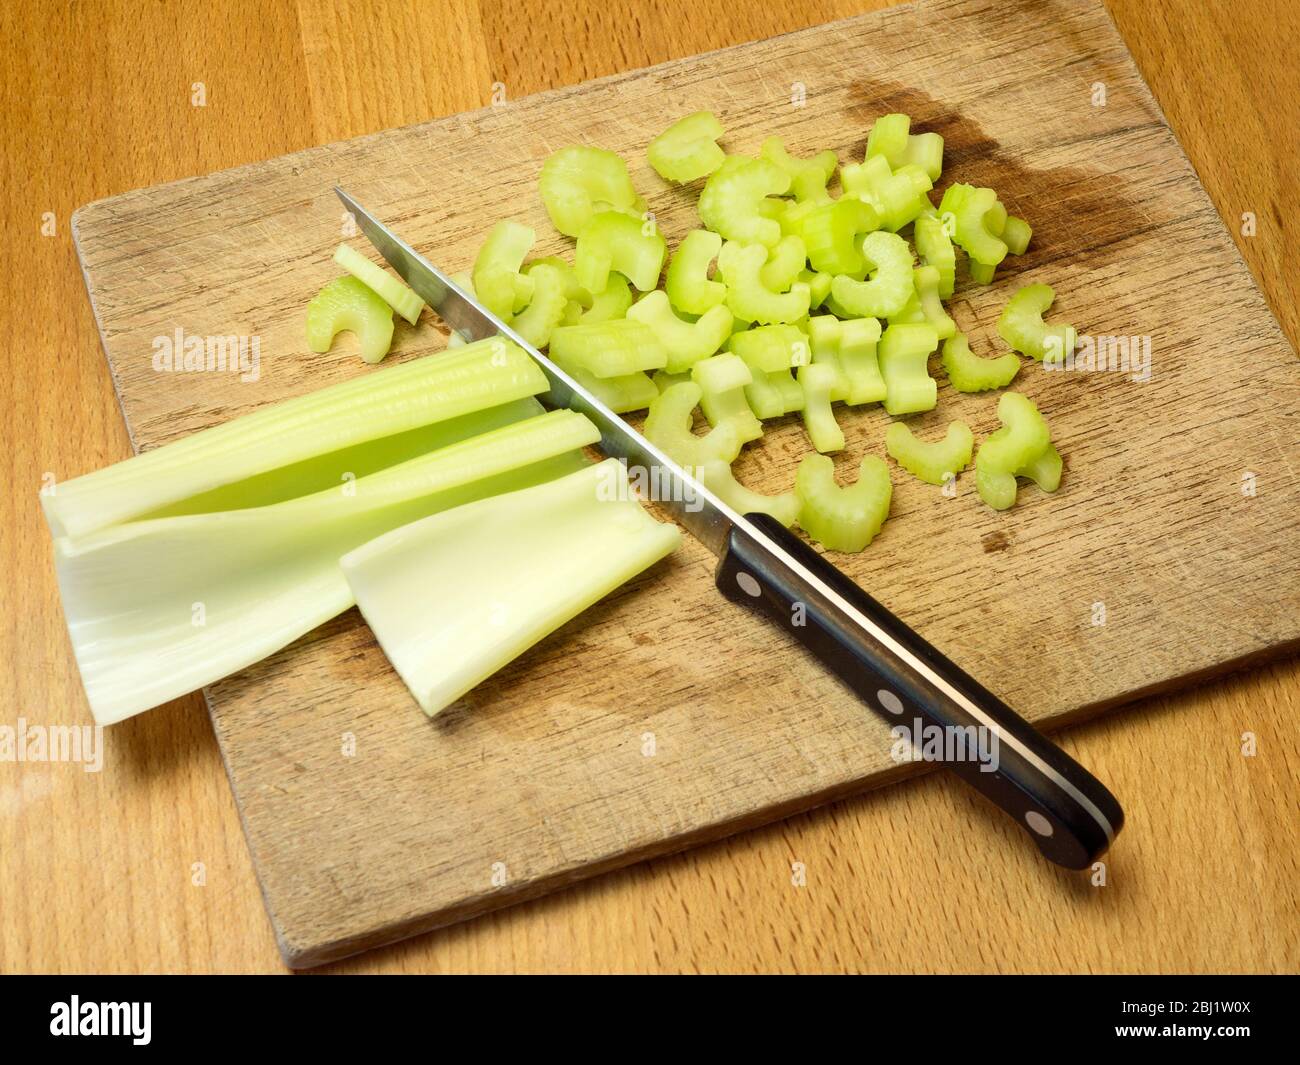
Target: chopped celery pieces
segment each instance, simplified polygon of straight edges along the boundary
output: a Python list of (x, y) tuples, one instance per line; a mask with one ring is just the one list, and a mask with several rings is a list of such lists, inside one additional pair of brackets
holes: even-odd
[(933, 209), (927, 194), (933, 183), (922, 167), (912, 164), (904, 165), (895, 172), (883, 156), (868, 156), (863, 163), (844, 167), (841, 171), (841, 181), (846, 197), (854, 197), (870, 204), (876, 211), (882, 228), (895, 232), (922, 214)]
[(831, 292), (836, 303), (851, 317), (887, 318), (902, 312), (914, 292), (912, 253), (905, 240), (892, 233), (878, 231), (867, 234), (862, 243), (862, 251), (871, 272), (870, 280), (861, 281), (844, 274), (834, 276)]
[(792, 491), (770, 496), (752, 490), (739, 483), (728, 463), (720, 460), (713, 460), (703, 465), (698, 471), (699, 480), (725, 503), (741, 515), (760, 513), (769, 515), (788, 528), (793, 525), (799, 514), (800, 502), (796, 493)]
[(535, 232), (529, 227), (508, 220), (499, 222), (491, 229), (480, 250), (473, 267), (472, 281), (476, 297), (498, 317), (507, 322), (527, 303), (532, 293), (532, 285), (521, 271), (524, 260), (535, 241)]
[(1020, 255), (1024, 254), (1028, 247), (1032, 234), (1032, 230), (1029, 224), (1024, 220), (1014, 216), (1009, 216), (1000, 235), (1011, 254)]
[(970, 393), (1002, 388), (1009, 384), (1020, 370), (1020, 359), (1013, 353), (1007, 353), (995, 359), (987, 359), (976, 355), (970, 350), (968, 339), (964, 333), (958, 332), (944, 342), (942, 364), (954, 389), (960, 392)]
[(334, 255), (334, 262), (373, 290), (395, 311), (411, 324), (415, 325), (424, 306), (421, 298), (401, 280), (390, 274), (348, 245), (339, 244)]
[(595, 215), (584, 225), (577, 239), (575, 268), (579, 282), (591, 293), (602, 291), (608, 283), (611, 270), (626, 276), (639, 291), (650, 291), (657, 286), (666, 253), (666, 244), (653, 221), (614, 211), (605, 211)]
[(826, 187), (838, 163), (835, 151), (823, 150), (810, 159), (798, 159), (789, 154), (781, 137), (769, 137), (762, 143), (760, 154), (763, 159), (776, 165), (790, 177), (790, 192), (797, 202), (827, 202), (829, 198)]
[(877, 348), (881, 333), (879, 322), (873, 318), (840, 320), (832, 315), (820, 315), (809, 319), (812, 361), (834, 368), (838, 376), (830, 395), (831, 401), (843, 401), (851, 405), (882, 401), (886, 395), (885, 384), (879, 369)]
[(892, 495), (892, 487), (887, 464), (877, 456), (867, 455), (860, 463), (858, 481), (851, 486), (841, 487), (834, 480), (834, 461), (826, 455), (809, 454), (802, 461), (797, 473), (796, 490), (801, 502), (799, 523), (812, 538), (830, 550), (849, 552), (861, 551), (873, 540), (888, 516)]
[[(577, 450), (597, 441), (599, 433), (587, 419), (571, 411), (556, 411), (498, 428), (343, 484), (275, 504), (232, 511), (136, 521), (55, 542), (55, 561), (69, 631), (95, 721), (107, 725), (202, 687), (262, 659), (352, 605), (353, 599), (337, 562), (343, 554), (393, 528), (451, 506), (546, 479), (574, 468)], [(202, 624), (195, 624), (196, 604), (201, 604)]]
[(938, 269), (940, 278), (939, 293), (945, 300), (953, 296), (955, 284), (955, 252), (950, 238), (939, 217), (924, 214), (916, 219), (913, 234), (917, 252), (926, 264)]
[(668, 360), (667, 351), (652, 328), (642, 321), (627, 318), (601, 323), (566, 326), (555, 329), (551, 337), (550, 353), (566, 369), (571, 367), (583, 370), (599, 378), (617, 378), (643, 371), (664, 368)]
[(666, 352), (667, 361), (665, 368), (670, 375), (686, 372), (695, 363), (716, 353), (731, 334), (733, 316), (725, 306), (713, 306), (694, 322), (684, 321), (673, 312), (668, 295), (659, 289), (648, 293), (627, 311), (627, 319), (644, 323), (652, 332)]
[(997, 510), (1008, 510), (1016, 501), (1018, 476), (1031, 478), (1044, 492), (1054, 492), (1059, 486), (1063, 463), (1051, 440), (1048, 425), (1032, 401), (1021, 393), (1007, 392), (999, 399), (997, 411), (1003, 426), (986, 438), (979, 448), (975, 462), (977, 491), (986, 504)]
[(514, 317), (513, 328), (531, 345), (540, 348), (548, 344), (553, 331), (563, 321), (566, 309), (571, 301), (569, 292), (575, 290), (586, 293), (574, 280), (572, 289), (564, 268), (548, 262), (539, 262), (528, 266), (526, 273), (533, 283), (533, 294), (526, 308)]
[(719, 253), (718, 266), (727, 288), (726, 302), (735, 317), (743, 321), (772, 324), (796, 322), (806, 316), (811, 303), (810, 288), (804, 283), (795, 283), (787, 293), (776, 292), (763, 285), (762, 271), (767, 261), (768, 251), (763, 245), (727, 242)]
[(937, 384), (928, 374), (928, 356), (938, 347), (938, 337), (934, 327), (928, 324), (894, 324), (883, 331), (878, 347), (879, 366), (886, 387), (885, 410), (893, 416), (933, 409), (937, 402)]
[(308, 304), (306, 319), (306, 332), (309, 349), (317, 353), (325, 353), (330, 349), (337, 334), (342, 331), (350, 331), (357, 337), (363, 361), (373, 364), (380, 362), (390, 349), (394, 326), (391, 306), (367, 285), (352, 275), (329, 282)]
[(709, 178), (700, 196), (698, 210), (705, 227), (719, 234), (727, 240), (774, 246), (782, 236), (780, 222), (763, 214), (763, 207), (768, 197), (784, 195), (790, 189), (791, 177), (781, 167), (767, 160), (729, 156)]
[(648, 160), (659, 175), (666, 180), (684, 184), (709, 175), (721, 166), (727, 156), (716, 142), (724, 133), (722, 125), (712, 111), (699, 111), (677, 121), (652, 141), (647, 150)]
[(1037, 360), (1061, 364), (1065, 356), (1073, 352), (1077, 342), (1077, 330), (1069, 324), (1047, 325), (1042, 317), (1054, 300), (1054, 291), (1050, 286), (1043, 284), (1031, 284), (1021, 288), (1012, 296), (998, 321), (997, 329), (999, 336), (1014, 349)]
[(767, 259), (759, 274), (760, 280), (764, 287), (775, 292), (783, 293), (789, 291), (807, 265), (807, 254), (804, 241), (798, 236), (792, 234), (782, 237), (776, 245), (769, 249)]
[(875, 211), (869, 204), (857, 199), (846, 197), (826, 204), (806, 215), (799, 224), (798, 229), (806, 247), (808, 260), (815, 271), (861, 277), (866, 273), (867, 265), (861, 246), (861, 236), (879, 228), (879, 220)]
[(972, 261), (972, 266), (978, 264), (986, 269), (994, 267), (1001, 262), (1007, 253), (1007, 246), (988, 226), (986, 215), (997, 207), (996, 193), (992, 189), (975, 187), (967, 184), (955, 183), (946, 190), (939, 208), (941, 215), (951, 215), (954, 242), (963, 248)]
[(625, 277), (615, 272), (611, 272), (603, 289), (597, 292), (593, 292), (591, 306), (582, 312), (576, 323), (565, 324), (594, 324), (623, 318), (633, 301), (630, 284)]
[(57, 492), (41, 498), (53, 535), (78, 537), (135, 518), (196, 495), (320, 455), (543, 392), (549, 387), (538, 365), (517, 346), (497, 338), (489, 339), (376, 371), (262, 409), (59, 485)]
[(831, 394), (839, 384), (840, 376), (836, 368), (822, 363), (813, 363), (799, 368), (798, 379), (803, 395), (802, 415), (807, 433), (815, 449), (823, 453), (843, 450), (845, 443), (844, 435), (835, 419), (831, 405)]
[(665, 281), (665, 290), (673, 307), (683, 314), (702, 315), (725, 300), (727, 292), (724, 283), (708, 278), (709, 264), (717, 257), (723, 242), (720, 235), (704, 230), (693, 230), (685, 236), (669, 264)]
[(866, 157), (883, 156), (892, 168), (897, 169), (909, 164), (919, 166), (931, 181), (938, 179), (942, 169), (943, 137), (936, 133), (910, 134), (910, 116), (895, 113), (883, 116), (876, 120), (868, 136)]
[(693, 412), (702, 399), (702, 390), (692, 380), (670, 383), (649, 405), (649, 410), (643, 425), (643, 434), (682, 466), (698, 468), (708, 462), (717, 460), (728, 464), (736, 458), (745, 442), (740, 424), (732, 420), (725, 420), (703, 435), (693, 433)]
[(422, 709), (431, 717), (573, 617), (675, 549), (681, 540), (677, 526), (656, 522), (638, 503), (621, 462), (609, 459), (553, 481), (452, 509), (394, 530), (344, 555), (340, 570), (381, 646)]
[(965, 422), (955, 421), (950, 423), (942, 440), (930, 442), (918, 439), (906, 423), (894, 422), (889, 426), (885, 438), (886, 450), (902, 467), (921, 480), (934, 485), (941, 485), (953, 478), (970, 463), (974, 440), (972, 431)]
[(624, 413), (647, 408), (659, 394), (659, 390), (650, 376), (645, 371), (610, 377), (598, 377), (580, 368), (567, 369), (578, 383), (590, 392), (614, 413)]
[(645, 210), (645, 202), (635, 192), (625, 163), (616, 153), (590, 146), (573, 146), (553, 152), (543, 164), (539, 180), (539, 194), (555, 228), (566, 236), (577, 237), (588, 221), (598, 212), (612, 209), (639, 215)]
[(761, 424), (748, 405), (744, 390), (753, 383), (753, 374), (740, 357), (732, 353), (723, 353), (695, 363), (692, 368), (692, 380), (701, 390), (700, 404), (710, 425), (716, 427), (728, 423), (734, 425), (742, 443), (757, 439), (764, 434)]

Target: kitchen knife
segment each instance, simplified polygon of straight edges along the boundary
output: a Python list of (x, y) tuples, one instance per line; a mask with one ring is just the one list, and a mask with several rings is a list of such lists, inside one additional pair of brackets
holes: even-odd
[(1122, 807), (1101, 783), (1009, 707), (935, 649), (810, 546), (765, 514), (738, 514), (560, 368), (459, 287), (341, 189), (334, 189), (369, 240), (410, 287), (467, 341), (501, 336), (518, 345), (538, 363), (551, 385), (544, 401), (584, 413), (598, 428), (604, 453), (646, 471), (643, 483), (657, 486), (655, 500), (719, 558), (714, 576), (724, 596), (759, 611), (786, 628), (859, 696), (872, 711), (896, 727), (929, 759), (939, 761), (1007, 812), (1052, 862), (1075, 870), (1089, 867), (1115, 838), (1123, 823)]

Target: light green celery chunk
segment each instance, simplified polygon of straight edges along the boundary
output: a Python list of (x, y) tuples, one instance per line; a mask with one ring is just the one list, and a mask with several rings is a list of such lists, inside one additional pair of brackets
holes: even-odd
[(996, 271), (996, 266), (982, 264), (972, 259), (968, 259), (968, 270), (971, 280), (980, 284), (988, 284), (993, 281)]
[(723, 353), (695, 363), (692, 368), (692, 380), (701, 390), (700, 405), (710, 425), (716, 427), (726, 422), (734, 424), (742, 442), (758, 439), (764, 433), (761, 424), (748, 405), (745, 395), (745, 388), (752, 384), (753, 376), (749, 368), (740, 357), (732, 353)]
[(810, 361), (809, 341), (807, 335), (795, 325), (778, 324), (765, 326), (758, 326), (732, 336), (729, 342), (729, 350), (740, 356), (753, 371), (765, 373), (776, 373)]
[(633, 301), (633, 297), (629, 281), (619, 273), (611, 271), (606, 284), (603, 289), (592, 294), (592, 306), (583, 312), (578, 320), (581, 324), (588, 325), (620, 319), (625, 316)]
[(860, 463), (858, 481), (850, 486), (839, 486), (834, 479), (834, 461), (825, 455), (809, 454), (802, 461), (796, 477), (796, 491), (801, 501), (799, 525), (816, 541), (831, 550), (850, 552), (862, 551), (873, 540), (888, 517), (892, 496), (892, 487), (887, 464), (877, 456), (867, 455)]
[(651, 403), (642, 430), (645, 437), (682, 465), (697, 468), (714, 459), (728, 464), (737, 457), (744, 443), (739, 423), (725, 419), (704, 435), (693, 433), (693, 412), (702, 399), (702, 389), (691, 380), (669, 384)]
[(652, 328), (643, 322), (629, 318), (600, 323), (558, 327), (551, 333), (550, 354), (565, 368), (578, 368), (600, 378), (622, 377), (642, 371), (665, 368), (668, 360), (667, 351)]
[[(214, 682), (263, 658), (353, 605), (353, 599), (337, 563), (341, 555), (390, 529), (448, 507), (572, 470), (572, 452), (597, 441), (599, 433), (587, 419), (570, 411), (556, 411), (484, 433), (357, 479), (269, 506), (130, 522), (55, 542), (55, 560), (65, 614), (85, 689), (97, 723), (108, 725)], [(195, 603), (202, 603), (203, 624), (195, 625)]]
[(598, 377), (579, 367), (562, 366), (575, 380), (615, 413), (625, 413), (647, 408), (660, 393), (649, 374), (641, 372), (609, 377)]
[(330, 282), (308, 303), (306, 318), (306, 335), (309, 348), (316, 353), (327, 353), (339, 331), (351, 331), (357, 338), (362, 359), (371, 365), (380, 362), (390, 349), (394, 327), (392, 307), (368, 286), (354, 276), (346, 276)]
[(954, 420), (947, 428), (944, 439), (937, 441), (924, 441), (917, 438), (907, 424), (900, 422), (891, 423), (886, 433), (885, 443), (888, 454), (905, 469), (921, 480), (934, 485), (943, 485), (963, 470), (970, 462), (974, 440), (972, 431), (966, 423)]
[(901, 312), (914, 292), (912, 256), (908, 243), (896, 234), (878, 231), (867, 234), (862, 243), (863, 254), (872, 268), (869, 280), (859, 281), (845, 275), (835, 275), (832, 285), (832, 299), (851, 317), (886, 318)]
[(645, 201), (635, 193), (625, 162), (616, 153), (590, 146), (571, 146), (552, 153), (543, 164), (539, 179), (539, 194), (555, 228), (567, 236), (577, 237), (588, 221), (599, 212), (612, 209), (639, 216), (645, 209)]
[(723, 236), (726, 240), (761, 244), (768, 247), (775, 245), (782, 235), (780, 223), (762, 213), (761, 206), (767, 197), (784, 195), (789, 189), (791, 182), (790, 176), (778, 166), (766, 160), (729, 156), (709, 178), (701, 194), (698, 205), (699, 215), (705, 227)]
[(810, 288), (810, 307), (820, 307), (830, 294), (833, 281), (833, 275), (823, 272), (814, 272), (810, 270), (803, 270), (797, 277), (797, 282), (805, 284)]
[(584, 308), (577, 300), (568, 300), (565, 305), (560, 324), (563, 325), (576, 325), (581, 321), (584, 313)]
[(999, 400), (997, 411), (1002, 426), (983, 441), (975, 457), (977, 494), (995, 510), (1007, 510), (1015, 503), (1017, 492), (1016, 476), (1032, 476), (1045, 491), (1055, 491), (1060, 481), (1061, 461), (1050, 441), (1050, 431), (1045, 420), (1029, 398), (1017, 392), (1005, 392)]
[(815, 271), (859, 277), (864, 274), (867, 264), (861, 248), (861, 236), (879, 228), (879, 220), (873, 207), (859, 199), (846, 197), (826, 204), (804, 217), (799, 227), (807, 252), (808, 261)]
[(828, 200), (827, 185), (836, 168), (838, 161), (834, 150), (823, 150), (810, 159), (798, 159), (790, 155), (786, 149), (782, 138), (774, 136), (764, 140), (760, 150), (761, 157), (781, 168), (791, 179), (790, 192), (797, 202), (817, 201), (824, 202)]
[(1043, 284), (1031, 284), (1021, 288), (1013, 295), (999, 318), (997, 329), (999, 336), (1015, 350), (1040, 361), (1048, 360), (1058, 364), (1075, 349), (1078, 333), (1072, 325), (1064, 324), (1048, 325), (1043, 320), (1043, 315), (1051, 306), (1054, 300), (1054, 291), (1050, 286)]
[(334, 262), (376, 292), (395, 311), (411, 324), (415, 325), (424, 306), (421, 298), (401, 280), (388, 273), (356, 250), (344, 244), (340, 244), (333, 255)]
[(888, 392), (879, 366), (878, 343), (882, 335), (880, 323), (875, 318), (845, 319), (840, 322), (836, 353), (836, 364), (844, 382), (844, 401), (851, 406), (884, 401)]
[(522, 280), (521, 270), (525, 258), (535, 242), (535, 233), (532, 228), (509, 220), (504, 220), (495, 224), (489, 232), (476, 258), (472, 274), (473, 287), (478, 298), (489, 310), (508, 323), (517, 309), (521, 309), (531, 295), (531, 285)]
[(1001, 238), (1009, 216), (1005, 206), (998, 199), (985, 214), (984, 221), (985, 228), (991, 233)]
[(787, 529), (794, 524), (799, 514), (800, 500), (794, 490), (771, 496), (757, 492), (739, 483), (727, 462), (715, 460), (704, 464), (697, 472), (702, 483), (725, 503), (741, 515), (760, 513), (771, 516)]
[(708, 275), (710, 263), (717, 257), (723, 242), (719, 235), (706, 230), (693, 230), (684, 237), (668, 266), (665, 282), (665, 290), (673, 307), (680, 313), (702, 315), (726, 299), (726, 287), (722, 282), (710, 279)]
[(760, 271), (760, 280), (764, 287), (772, 291), (783, 293), (789, 291), (807, 265), (807, 256), (803, 240), (799, 236), (791, 234), (783, 237), (769, 252), (767, 261)]
[(691, 378), (689, 371), (672, 375), (665, 370), (658, 370), (652, 376), (652, 381), (661, 394), (672, 386), (679, 383), (690, 382)]
[(59, 484), (56, 491), (40, 497), (54, 536), (82, 536), (213, 489), (324, 454), (546, 391), (548, 384), (538, 365), (515, 345), (495, 337), (452, 351), (446, 351), (372, 372), (305, 395), (277, 403), (94, 472)]
[(752, 371), (753, 380), (745, 389), (746, 400), (751, 409), (760, 420), (768, 420), (801, 410), (804, 404), (803, 390), (790, 369), (770, 372)]
[(841, 171), (841, 182), (846, 196), (860, 199), (870, 204), (878, 215), (881, 228), (894, 232), (933, 208), (926, 194), (933, 185), (923, 168), (909, 163), (894, 171), (882, 155), (866, 158), (863, 163), (846, 166)]
[(716, 353), (730, 336), (733, 319), (731, 312), (724, 306), (713, 307), (693, 323), (677, 317), (671, 307), (669, 298), (663, 290), (648, 293), (627, 311), (627, 319), (642, 322), (651, 329), (666, 352), (667, 361), (665, 368), (670, 375), (687, 372), (693, 364)]
[(991, 390), (1005, 387), (1017, 374), (1020, 368), (1020, 359), (1013, 353), (1007, 353), (995, 359), (986, 359), (971, 352), (966, 334), (958, 332), (944, 342), (942, 364), (954, 389), (960, 392), (969, 393)]
[(658, 174), (666, 180), (683, 184), (709, 175), (721, 166), (726, 157), (716, 141), (724, 135), (724, 129), (714, 113), (710, 111), (699, 111), (676, 121), (652, 141), (647, 150), (647, 158)]
[(833, 314), (811, 316), (808, 321), (811, 362), (829, 366), (836, 371), (837, 378), (830, 395), (832, 402), (845, 400), (848, 393), (848, 381), (839, 364), (839, 344), (841, 333), (841, 320)]
[(583, 228), (577, 240), (575, 259), (575, 269), (579, 282), (590, 292), (598, 292), (606, 288), (611, 270), (616, 271), (628, 278), (639, 291), (650, 291), (657, 286), (666, 253), (665, 240), (652, 220), (644, 220), (619, 212), (607, 211), (595, 215)]
[(1014, 216), (1008, 216), (1000, 238), (1007, 244), (1009, 254), (1022, 255), (1026, 251), (1032, 235), (1032, 229), (1026, 221)]
[(934, 327), (928, 324), (895, 324), (885, 329), (878, 345), (879, 367), (886, 386), (885, 410), (892, 415), (897, 415), (934, 409), (937, 401), (937, 384), (928, 374), (927, 362), (929, 355), (937, 348), (939, 340)]
[(910, 118), (906, 114), (893, 113), (882, 116), (875, 120), (868, 134), (864, 157), (883, 156), (893, 169), (902, 164), (902, 158), (907, 148), (910, 126)]
[(806, 316), (811, 302), (809, 286), (796, 282), (787, 293), (773, 292), (762, 283), (761, 273), (767, 257), (767, 249), (761, 244), (744, 245), (729, 241), (723, 246), (718, 259), (718, 267), (727, 289), (726, 304), (738, 320), (763, 324), (792, 323)]
[(907, 144), (900, 161), (900, 165), (915, 165), (920, 167), (932, 182), (938, 180), (942, 171), (944, 143), (943, 137), (934, 131), (909, 135)]
[(839, 382), (839, 373), (833, 368), (819, 362), (799, 367), (798, 380), (803, 392), (802, 414), (806, 430), (815, 450), (824, 453), (842, 450), (845, 445), (845, 438), (835, 419), (831, 405), (831, 394)]
[(393, 531), (346, 554), (340, 568), (366, 620), (389, 659), (425, 713), (432, 717), (547, 635), (675, 549), (681, 540), (677, 526), (656, 522), (638, 502), (628, 483), (626, 468), (613, 458), (552, 481), (446, 511)]
[(577, 303), (581, 309), (588, 309), (592, 306), (593, 296), (578, 280), (575, 268), (558, 256), (547, 256), (534, 261), (525, 272), (529, 273), (532, 266), (546, 265), (560, 271), (564, 284), (565, 301)]
[(955, 252), (950, 238), (940, 218), (934, 215), (922, 215), (915, 220), (913, 235), (917, 253), (926, 264), (936, 268), (940, 274), (939, 294), (946, 299), (952, 297), (955, 285)]
[(989, 230), (986, 215), (997, 206), (997, 195), (992, 189), (975, 187), (967, 184), (955, 183), (946, 190), (939, 207), (941, 215), (950, 216), (952, 238), (967, 254), (973, 262), (985, 268), (994, 267), (1002, 261), (1007, 253), (1007, 245), (995, 234)]
[(527, 269), (527, 274), (534, 282), (533, 295), (527, 307), (514, 317), (513, 327), (522, 337), (535, 347), (541, 348), (547, 345), (554, 329), (561, 324), (570, 301), (568, 295), (568, 281), (562, 268), (546, 262), (531, 264)]
[(941, 276), (937, 267), (926, 265), (915, 269), (913, 274), (915, 291), (925, 321), (934, 326), (938, 337), (942, 340), (954, 336), (957, 326), (944, 307), (940, 293)]

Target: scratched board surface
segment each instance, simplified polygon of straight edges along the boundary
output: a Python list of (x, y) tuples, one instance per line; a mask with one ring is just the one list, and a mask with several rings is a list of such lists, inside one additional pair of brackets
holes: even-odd
[[(670, 189), (645, 164), (644, 147), (672, 116), (709, 106), (724, 120), (728, 150), (751, 153), (772, 133), (801, 155), (831, 146), (844, 163), (860, 159), (870, 121), (899, 110), (946, 139), (945, 177), (997, 188), (1011, 211), (1034, 224), (1034, 244), (987, 288), (961, 283), (951, 309), (977, 353), (1000, 354), (995, 319), (1016, 285), (1042, 280), (1057, 290), (1056, 316), (1093, 335), (1150, 337), (1149, 380), (1118, 372), (1051, 373), (1029, 364), (1014, 384), (1046, 412), (1067, 466), (1054, 497), (1026, 488), (1017, 507), (1000, 515), (979, 503), (969, 474), (951, 498), (895, 469), (893, 516), (869, 551), (837, 559), (855, 579), (1027, 716), (1049, 727), (1295, 645), (1300, 634), (1295, 472), (1300, 466), (1299, 376), (1292, 352), (1103, 9), (1089, 0), (990, 5), (957, 1), (900, 8), (91, 204), (76, 215), (77, 243), (121, 404), (137, 448), (150, 448), (290, 396), (367, 372), (346, 336), (327, 356), (306, 351), (302, 308), (329, 278), (342, 215), (330, 187), (340, 183), (448, 270), (467, 269), (488, 225), (507, 216), (536, 227), (539, 255), (573, 250), (550, 226), (534, 191), (539, 164), (553, 148), (591, 142), (622, 152), (671, 244), (695, 224), (695, 189)], [(539, 895), (581, 878), (900, 777), (887, 729), (786, 636), (717, 596), (708, 554), (693, 542), (552, 636), (431, 723), (417, 710), (355, 609), (208, 692), (209, 704), (273, 924), (288, 963), (306, 966)], [(184, 333), (260, 337), (260, 375), (156, 373), (153, 337)], [(781, 421), (737, 464), (740, 478), (763, 491), (787, 489), (808, 444), (797, 420)], [(996, 427), (996, 394), (958, 396), (939, 372), (940, 407), (911, 422), (926, 437), (960, 416), (982, 437)], [(882, 454), (887, 415), (870, 407), (840, 413), (849, 446), (836, 464), (847, 475), (866, 453)], [(439, 351), (446, 335), (427, 313), (416, 328), (398, 321), (393, 360)]]

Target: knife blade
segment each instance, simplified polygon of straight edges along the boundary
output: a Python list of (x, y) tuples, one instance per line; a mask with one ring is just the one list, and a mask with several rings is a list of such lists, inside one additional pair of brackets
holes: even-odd
[(418, 295), (469, 342), (499, 336), (519, 346), (540, 365), (550, 387), (543, 401), (582, 412), (597, 426), (603, 452), (647, 473), (642, 483), (658, 486), (654, 499), (720, 559), (714, 578), (722, 594), (780, 623), (846, 683), (871, 710), (894, 726), (894, 734), (923, 752), (938, 735), (939, 761), (1011, 815), (1049, 860), (1072, 869), (1087, 868), (1112, 843), (1123, 822), (1122, 808), (1104, 785), (984, 687), (940, 653), (804, 541), (766, 515), (738, 513), (573, 378), (460, 287), (342, 189), (334, 190), (375, 248)]

